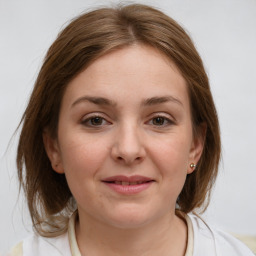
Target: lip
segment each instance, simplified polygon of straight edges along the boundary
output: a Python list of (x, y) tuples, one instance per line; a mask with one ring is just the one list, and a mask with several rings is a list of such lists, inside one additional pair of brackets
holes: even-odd
[[(102, 180), (103, 183), (111, 189), (118, 193), (122, 194), (127, 195), (137, 194), (149, 188), (155, 181), (154, 179), (148, 177), (136, 175), (132, 176), (117, 175), (119, 176), (114, 176), (108, 177)], [(128, 184), (131, 183), (133, 184)]]
[(153, 179), (148, 177), (137, 175), (130, 176), (118, 175), (119, 176), (114, 176), (108, 177), (102, 180), (104, 182), (116, 182), (114, 181), (123, 182), (121, 181), (126, 182), (130, 182), (128, 183), (137, 182), (141, 182), (145, 183), (151, 181), (153, 181)]

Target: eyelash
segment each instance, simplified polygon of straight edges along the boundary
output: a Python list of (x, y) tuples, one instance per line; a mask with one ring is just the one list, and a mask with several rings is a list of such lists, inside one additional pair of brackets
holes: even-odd
[[(82, 121), (81, 123), (85, 126), (90, 127), (94, 127), (94, 128), (103, 126), (104, 125), (106, 124), (102, 124), (102, 122), (110, 124), (110, 122), (108, 122), (105, 118), (100, 115), (94, 115), (92, 116), (91, 116), (83, 120)], [(95, 118), (96, 120), (97, 118), (101, 120), (101, 123), (99, 125), (95, 124), (92, 124), (93, 118), (95, 122)]]
[[(170, 119), (162, 115), (157, 115), (150, 119), (150, 123), (154, 126), (159, 127), (163, 128), (161, 127), (166, 127), (170, 125), (173, 125), (174, 123), (175, 122)], [(154, 120), (156, 120), (157, 119), (161, 119), (161, 120), (163, 123), (159, 125), (160, 124), (153, 124)]]
[[(81, 122), (82, 124), (83, 125), (90, 128), (99, 128), (105, 125), (112, 124), (100, 115), (96, 114), (98, 115), (95, 115), (88, 117)], [(162, 115), (158, 115), (153, 117), (148, 121), (146, 122), (153, 126), (161, 128), (163, 128), (174, 124), (174, 121)], [(162, 120), (160, 124), (156, 124), (152, 123), (157, 119), (161, 119), (158, 121)], [(97, 122), (96, 119), (101, 122), (98, 124), (92, 124), (93, 120)]]

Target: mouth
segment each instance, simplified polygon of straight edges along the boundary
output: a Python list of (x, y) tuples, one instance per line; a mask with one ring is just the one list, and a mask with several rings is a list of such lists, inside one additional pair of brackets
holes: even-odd
[(104, 183), (112, 190), (120, 194), (126, 195), (130, 195), (139, 193), (149, 188), (155, 181), (154, 179), (142, 176), (129, 176), (131, 177), (123, 176), (113, 176), (107, 178), (101, 181)]
[(102, 181), (106, 183), (128, 186), (126, 185), (137, 185), (151, 182), (156, 181), (152, 179), (147, 177), (141, 176), (135, 175), (137, 176), (130, 176), (130, 177), (119, 175), (121, 176), (115, 176), (109, 177), (103, 180)]
[(106, 183), (111, 183), (119, 185), (124, 185), (122, 186), (127, 185), (136, 185), (150, 182), (152, 181), (145, 181), (147, 182), (141, 181), (137, 182), (133, 182), (119, 181), (106, 181)]

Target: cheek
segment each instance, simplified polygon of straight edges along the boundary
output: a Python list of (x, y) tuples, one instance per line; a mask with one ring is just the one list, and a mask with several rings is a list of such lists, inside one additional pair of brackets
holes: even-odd
[(95, 191), (95, 182), (97, 179), (97, 175), (104, 160), (106, 156), (106, 150), (98, 143), (93, 143), (89, 140), (87, 140), (87, 143), (81, 143), (85, 140), (79, 139), (81, 140), (67, 141), (62, 146), (62, 150), (61, 154), (62, 158), (62, 162), (66, 178), (70, 189), (78, 204), (86, 200), (86, 205), (88, 202), (88, 198), (94, 197), (93, 196), (92, 192)]
[(188, 166), (190, 149), (188, 141), (185, 137), (183, 138), (177, 138), (177, 137), (165, 139), (162, 143), (156, 143), (151, 152), (153, 152), (152, 155), (154, 155), (154, 160), (160, 164), (158, 165), (162, 165), (170, 171), (168, 172), (175, 172), (184, 170), (184, 167), (186, 172)]
[(73, 179), (71, 180), (77, 179), (77, 182), (82, 182), (85, 178), (90, 176), (91, 178), (95, 176), (102, 163), (108, 155), (106, 153), (107, 149), (107, 145), (104, 146), (102, 142), (100, 143), (96, 140), (93, 139), (88, 136), (80, 136), (66, 137), (65, 140), (62, 140), (61, 151), (61, 157), (64, 171), (68, 179)]
[(165, 192), (167, 199), (172, 197), (177, 198), (184, 185), (186, 179), (187, 173), (189, 166), (189, 153), (190, 149), (187, 138), (179, 137), (173, 136), (175, 137), (166, 139), (161, 143), (154, 145), (157, 145), (151, 149), (152, 157), (151, 157), (160, 173), (160, 182), (165, 185), (161, 187)]

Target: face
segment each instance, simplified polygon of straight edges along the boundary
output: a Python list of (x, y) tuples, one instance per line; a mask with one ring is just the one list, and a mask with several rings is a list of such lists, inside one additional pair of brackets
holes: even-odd
[(202, 140), (193, 137), (189, 100), (185, 81), (173, 63), (168, 60), (155, 49), (145, 46), (135, 45), (107, 54), (97, 60), (70, 82), (64, 95), (60, 111), (57, 140), (53, 140), (45, 134), (45, 146), (53, 167), (58, 173), (65, 173), (68, 184), (73, 195), (77, 202), (80, 217), (90, 219), (102, 223), (118, 227), (136, 227), (152, 223), (170, 214), (174, 214), (177, 197), (181, 191), (188, 173), (193, 171), (190, 167), (190, 163), (196, 163), (199, 159), (202, 149)]

